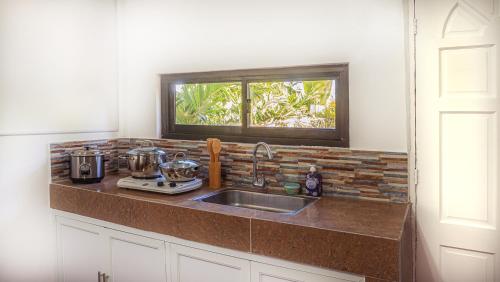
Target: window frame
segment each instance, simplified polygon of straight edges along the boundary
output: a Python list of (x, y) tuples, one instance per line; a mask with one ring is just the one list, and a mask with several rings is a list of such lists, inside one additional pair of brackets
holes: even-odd
[[(168, 74), (161, 74), (161, 112), (162, 138), (172, 139), (201, 140), (215, 136), (223, 141), (233, 142), (252, 143), (263, 141), (270, 144), (293, 145), (303, 145), (349, 147), (349, 89), (348, 64), (329, 64), (323, 65), (255, 69), (203, 72)], [(336, 129), (304, 128), (280, 128), (250, 127), (249, 116), (249, 107), (251, 102), (248, 96), (248, 83), (263, 81), (296, 80), (319, 80), (322, 79), (335, 79), (336, 95)], [(241, 82), (242, 90), (241, 96), (242, 107), (241, 126), (180, 125), (175, 123), (175, 85), (182, 83), (214, 83), (217, 82)]]

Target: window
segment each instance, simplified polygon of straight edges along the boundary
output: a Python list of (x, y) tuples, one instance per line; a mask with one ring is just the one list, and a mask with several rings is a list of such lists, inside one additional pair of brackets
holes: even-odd
[(164, 138), (201, 140), (210, 137), (217, 137), (224, 141), (249, 142), (265, 141), (271, 144), (349, 146), (348, 99), (348, 65), (344, 64), (328, 65), (210, 72), (162, 75), (162, 134)]
[(175, 124), (182, 125), (194, 125), (217, 126), (227, 125), (232, 126), (241, 126), (241, 89), (242, 87), (240, 82), (234, 82), (232, 83), (184, 83), (175, 85)]

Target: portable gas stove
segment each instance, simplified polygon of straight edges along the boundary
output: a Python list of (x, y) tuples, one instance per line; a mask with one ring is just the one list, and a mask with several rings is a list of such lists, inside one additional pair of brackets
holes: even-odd
[(158, 178), (150, 179), (141, 179), (130, 176), (121, 179), (118, 181), (117, 186), (122, 188), (139, 190), (155, 192), (167, 194), (177, 194), (186, 192), (198, 189), (202, 186), (202, 180), (197, 178), (193, 180), (184, 182), (169, 182), (162, 176)]

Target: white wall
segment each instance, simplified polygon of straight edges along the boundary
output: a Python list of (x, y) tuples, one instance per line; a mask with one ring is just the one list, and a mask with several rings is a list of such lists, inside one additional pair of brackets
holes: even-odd
[[(0, 281), (55, 281), (55, 228), (52, 222), (49, 206), (49, 170), (48, 143), (73, 140), (108, 138), (118, 136), (117, 132), (76, 134), (56, 134), (32, 135), (33, 132), (99, 131), (114, 130), (118, 127), (117, 73), (116, 24), (116, 9), (114, 0), (0, 0)], [(25, 135), (5, 135), (11, 133), (21, 133)]]
[(113, 0), (100, 1), (94, 0), (24, 0), (20, 1), (0, 0), (0, 94), (0, 135), (36, 133), (110, 131), (118, 130), (117, 48), (116, 19), (116, 6)]
[(54, 142), (95, 139), (115, 137), (115, 134), (107, 133), (97, 133), (93, 134), (37, 135), (0, 137), (0, 281), (55, 281), (55, 269), (56, 265), (55, 252), (55, 228), (53, 224), (49, 207), (49, 173), (48, 144)]
[(120, 58), (120, 82), (122, 103), (127, 114), (124, 118), (125, 135), (141, 137), (157, 136), (159, 124), (157, 110), (159, 90), (159, 80), (157, 74), (168, 73), (301, 65), (346, 62), (350, 63), (350, 124), (351, 144), (352, 148), (397, 151), (407, 151), (406, 132), (407, 119), (405, 98), (407, 94), (405, 56), (405, 0), (359, 0), (355, 1), (335, 0), (256, 0), (250, 1), (236, 0), (119, 0)]

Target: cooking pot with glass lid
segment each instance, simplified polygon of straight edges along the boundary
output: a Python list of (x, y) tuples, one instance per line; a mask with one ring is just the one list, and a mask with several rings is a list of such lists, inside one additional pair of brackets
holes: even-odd
[(127, 152), (125, 156), (120, 156), (121, 159), (127, 159), (128, 167), (131, 172), (131, 175), (136, 178), (150, 179), (157, 178), (162, 176), (160, 169), (160, 165), (166, 162), (167, 155), (165, 151), (161, 150), (160, 148), (154, 147), (154, 143), (149, 140), (145, 140), (139, 147), (132, 149)]

